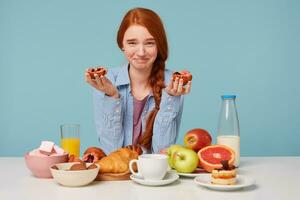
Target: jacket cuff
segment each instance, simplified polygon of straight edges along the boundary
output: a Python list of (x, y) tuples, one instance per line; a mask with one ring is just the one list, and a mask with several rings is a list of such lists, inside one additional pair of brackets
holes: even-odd
[(121, 97), (117, 99), (114, 98), (106, 95), (104, 95), (103, 100), (104, 100), (103, 103), (103, 108), (104, 113), (111, 113), (115, 116), (121, 116), (121, 112), (122, 106), (121, 108), (122, 97)]

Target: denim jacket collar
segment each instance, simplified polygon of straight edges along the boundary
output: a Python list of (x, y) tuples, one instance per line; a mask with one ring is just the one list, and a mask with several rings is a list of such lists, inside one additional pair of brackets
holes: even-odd
[[(125, 64), (127, 65), (122, 66), (116, 79), (116, 83), (115, 84), (117, 87), (123, 85), (128, 85), (130, 86), (129, 69), (129, 64)], [(153, 96), (152, 90), (148, 95), (149, 97)], [(129, 90), (131, 94), (131, 87), (129, 87)]]
[(129, 72), (128, 70), (129, 64), (125, 64), (127, 65), (122, 66), (117, 77), (115, 85), (118, 86), (130, 84)]

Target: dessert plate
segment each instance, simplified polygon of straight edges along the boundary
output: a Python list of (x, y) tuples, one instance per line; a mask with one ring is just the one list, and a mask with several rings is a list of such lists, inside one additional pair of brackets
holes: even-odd
[(190, 173), (183, 173), (177, 172), (175, 169), (174, 172), (181, 176), (193, 178), (194, 177), (200, 176), (198, 175), (208, 173), (202, 168), (197, 168), (194, 172)]
[(171, 183), (177, 180), (180, 177), (177, 174), (172, 171), (169, 171), (164, 178), (165, 179), (159, 180), (146, 180), (139, 176), (133, 175), (133, 174), (129, 177), (135, 182), (143, 185), (152, 186), (157, 186), (166, 185)]
[(222, 185), (212, 184), (210, 178), (211, 180), (211, 174), (201, 174), (194, 178), (194, 182), (199, 185), (206, 187), (210, 189), (217, 190), (237, 190), (242, 188), (251, 186), (251, 185), (255, 184), (255, 180), (253, 178), (242, 175), (237, 175), (237, 181), (235, 185)]

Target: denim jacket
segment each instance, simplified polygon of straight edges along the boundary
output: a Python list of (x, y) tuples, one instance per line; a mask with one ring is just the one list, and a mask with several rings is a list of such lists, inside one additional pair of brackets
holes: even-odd
[[(133, 98), (131, 90), (127, 64), (126, 66), (115, 68), (110, 68), (106, 76), (117, 88), (121, 97), (118, 99), (113, 98), (106, 95), (101, 91), (94, 89), (93, 91), (95, 122), (100, 146), (104, 151), (107, 154), (119, 148), (132, 144), (133, 130)], [(146, 153), (157, 153), (161, 150), (175, 143), (178, 135), (181, 119), (183, 107), (183, 95), (179, 96), (172, 96), (163, 90), (161, 99), (160, 108), (155, 119), (153, 128), (152, 147), (151, 152)], [(142, 133), (144, 132), (146, 125), (147, 114), (152, 111), (155, 105), (153, 94), (149, 94), (141, 116), (142, 118)], [(172, 71), (165, 69), (165, 85), (168, 85), (172, 75)]]

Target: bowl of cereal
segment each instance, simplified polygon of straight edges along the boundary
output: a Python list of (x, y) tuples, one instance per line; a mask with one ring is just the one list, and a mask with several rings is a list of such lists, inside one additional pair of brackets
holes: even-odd
[(55, 181), (61, 185), (71, 187), (75, 187), (84, 186), (89, 184), (94, 181), (98, 174), (100, 167), (99, 165), (91, 163), (77, 162), (73, 162), (69, 163), (62, 163), (56, 164), (50, 167), (50, 170), (53, 177)]

